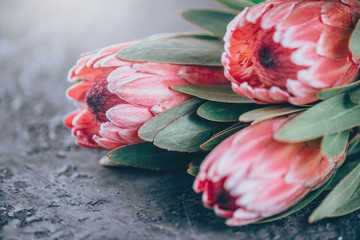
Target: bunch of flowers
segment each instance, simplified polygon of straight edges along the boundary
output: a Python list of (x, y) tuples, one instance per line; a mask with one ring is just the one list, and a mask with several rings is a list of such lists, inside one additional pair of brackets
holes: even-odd
[(182, 12), (183, 18), (208, 31), (201, 33), (184, 33), (159, 35), (146, 39), (112, 46), (83, 55), (69, 72), (69, 80), (75, 84), (67, 90), (67, 96), (78, 103), (78, 109), (65, 118), (65, 123), (71, 130), (79, 146), (98, 149), (111, 149), (110, 153), (99, 161), (104, 166), (128, 166), (160, 170), (185, 169), (196, 177), (193, 187), (196, 192), (202, 192), (202, 201), (205, 206), (213, 209), (218, 216), (226, 218), (227, 225), (238, 226), (256, 222), (266, 222), (286, 216), (304, 207), (325, 191), (331, 191), (308, 219), (312, 222), (328, 217), (342, 216), (360, 208), (358, 197), (360, 193), (360, 160), (350, 157), (360, 151), (360, 81), (357, 81), (360, 65), (360, 3), (356, 0), (270, 0), (264, 1), (216, 0), (229, 8), (228, 12), (215, 10), (189, 9)]

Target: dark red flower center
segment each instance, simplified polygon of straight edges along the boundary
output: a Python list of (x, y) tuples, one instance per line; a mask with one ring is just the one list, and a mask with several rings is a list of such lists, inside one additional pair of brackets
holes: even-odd
[(252, 60), (254, 64), (256, 72), (260, 81), (267, 86), (271, 86), (275, 85), (281, 88), (285, 87), (288, 79), (297, 79), (297, 72), (305, 68), (297, 65), (292, 62), (291, 57), (294, 49), (286, 48), (279, 43), (274, 42), (273, 39), (274, 29), (269, 30), (260, 30), (257, 34), (256, 39), (252, 46)]
[(259, 50), (258, 55), (259, 60), (261, 65), (265, 68), (271, 68), (276, 67), (275, 64), (275, 59), (270, 48), (266, 46), (265, 46)]
[(117, 95), (112, 93), (108, 91), (107, 86), (108, 85), (107, 78), (107, 74), (102, 74), (97, 77), (91, 86), (86, 95), (86, 102), (90, 111), (94, 115), (95, 119), (101, 122), (107, 122), (108, 120), (106, 117), (106, 111), (111, 108), (119, 104), (124, 103), (124, 101), (120, 99)]

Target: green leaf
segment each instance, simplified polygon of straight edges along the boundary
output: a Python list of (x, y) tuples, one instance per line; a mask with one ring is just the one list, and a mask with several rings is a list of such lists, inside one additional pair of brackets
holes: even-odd
[(155, 147), (151, 142), (145, 142), (141, 143), (118, 148), (110, 152), (108, 156), (109, 159), (123, 166), (128, 166), (156, 170), (167, 170), (186, 169), (191, 158), (192, 154), (186, 153), (173, 152), (162, 149)]
[(154, 140), (154, 144), (157, 146), (168, 150), (184, 152), (194, 152), (201, 151), (200, 145), (209, 139), (215, 133), (222, 130), (228, 126), (228, 124), (222, 123), (212, 122), (199, 117), (196, 113), (192, 113), (182, 117), (170, 124), (162, 130), (155, 136)]
[(232, 135), (236, 133), (245, 127), (249, 125), (248, 124), (244, 124), (238, 123), (218, 133), (213, 136), (207, 141), (204, 143), (200, 145), (200, 148), (205, 151), (210, 151), (214, 148), (224, 140)]
[(358, 133), (357, 135), (353, 137), (349, 143), (349, 146), (347, 150), (347, 156), (353, 155), (359, 153), (360, 151), (360, 136)]
[(322, 91), (318, 92), (317, 97), (322, 100), (324, 100), (334, 96), (350, 90), (355, 88), (359, 86), (360, 86), (360, 81), (358, 81), (351, 83), (352, 84), (337, 87), (324, 89)]
[(274, 137), (279, 141), (292, 142), (300, 142), (315, 139), (328, 134), (334, 133), (353, 128), (354, 127), (360, 125), (360, 106), (352, 102), (347, 94), (341, 94), (322, 102), (310, 108), (290, 121), (277, 132)]
[(215, 0), (226, 7), (230, 8), (230, 9), (238, 11), (242, 11), (243, 9), (247, 7), (251, 7), (255, 5), (253, 2), (246, 0)]
[(360, 208), (360, 163), (350, 173), (339, 182), (336, 186), (326, 197), (322, 202), (314, 211), (309, 218), (309, 222), (312, 223), (320, 220), (324, 218), (342, 216), (352, 212)]
[(350, 98), (354, 103), (359, 104), (360, 104), (360, 87), (356, 87), (358, 88), (355, 88), (349, 91), (349, 94)]
[(146, 40), (131, 45), (119, 51), (118, 56), (123, 59), (133, 61), (145, 61), (180, 64), (215, 66), (222, 66), (221, 61), (221, 55), (224, 50), (223, 43), (221, 40), (193, 38), (189, 37), (180, 37), (176, 38), (170, 38)]
[(204, 99), (217, 102), (234, 103), (253, 103), (253, 100), (241, 96), (232, 91), (231, 86), (229, 85), (221, 85), (223, 86), (215, 85), (206, 85), (208, 86), (200, 85), (184, 85), (182, 86), (172, 86), (172, 89), (191, 95)]
[(194, 157), (192, 161), (190, 162), (189, 167), (187, 170), (188, 173), (193, 176), (196, 177), (197, 173), (198, 174), (200, 166), (204, 159), (207, 155), (207, 153), (201, 153)]
[(200, 106), (197, 112), (197, 114), (203, 118), (204, 118), (211, 121), (222, 122), (235, 122), (239, 121), (239, 117), (241, 114), (257, 107), (257, 105), (253, 104), (241, 104), (227, 103), (213, 102), (209, 101)]
[(352, 160), (346, 159), (342, 166), (336, 171), (335, 176), (333, 180), (326, 188), (325, 191), (329, 191), (333, 189), (343, 178), (347, 175), (360, 163), (360, 159), (358, 160)]
[(185, 102), (154, 117), (145, 123), (139, 130), (139, 137), (147, 141), (152, 141), (157, 133), (168, 125), (172, 122), (181, 117), (192, 112), (196, 111), (199, 106), (205, 101), (201, 99), (195, 98)]
[(215, 34), (220, 37), (223, 37), (225, 34), (227, 25), (236, 15), (232, 13), (224, 12), (216, 10), (196, 9), (185, 9), (181, 14), (184, 19), (198, 26)]
[(348, 140), (350, 135), (350, 131), (349, 130), (345, 130), (340, 132), (329, 134), (324, 136), (322, 140), (321, 147), (324, 152), (327, 156), (334, 156), (343, 152), (344, 152), (347, 146)]
[(352, 33), (352, 34), (350, 38), (349, 45), (349, 49), (352, 54), (356, 56), (360, 56), (360, 22), (359, 20), (355, 28), (355, 29)]
[(274, 216), (269, 217), (264, 219), (257, 222), (255, 223), (264, 223), (274, 221), (283, 218), (292, 214), (300, 210), (316, 199), (326, 188), (332, 181), (334, 177), (334, 174), (324, 185), (317, 189), (309, 193), (305, 198), (295, 205), (287, 210), (281, 213)]
[(263, 120), (270, 119), (276, 117), (290, 114), (305, 110), (305, 108), (301, 107), (292, 106), (284, 105), (274, 105), (268, 107), (260, 108), (252, 110), (241, 115), (239, 119), (243, 122), (251, 122), (257, 120)]

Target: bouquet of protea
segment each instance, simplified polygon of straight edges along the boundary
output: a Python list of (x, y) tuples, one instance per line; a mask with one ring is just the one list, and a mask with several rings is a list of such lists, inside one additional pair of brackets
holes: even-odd
[(205, 206), (213, 209), (217, 215), (227, 219), (226, 224), (237, 226), (257, 222), (271, 221), (288, 215), (304, 207), (325, 191), (331, 191), (309, 218), (310, 223), (328, 217), (342, 216), (360, 208), (360, 159), (345, 158), (360, 152), (360, 81), (357, 81), (360, 65), (360, 3), (356, 0), (270, 0), (264, 1), (216, 0), (232, 11), (228, 12), (199, 9), (189, 9), (182, 12), (183, 18), (208, 31), (203, 33), (186, 33), (157, 35), (146, 39), (112, 46), (83, 55), (69, 73), (69, 80), (75, 84), (67, 90), (68, 97), (79, 103), (79, 109), (65, 117), (65, 124), (70, 128), (79, 146), (112, 151), (99, 162), (106, 166), (128, 166), (160, 170), (187, 169), (189, 173), (195, 176), (194, 190), (202, 193), (202, 200)]

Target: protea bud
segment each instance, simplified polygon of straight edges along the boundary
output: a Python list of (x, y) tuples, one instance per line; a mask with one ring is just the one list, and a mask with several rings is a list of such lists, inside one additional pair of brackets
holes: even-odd
[(202, 199), (205, 206), (213, 208), (216, 214), (227, 219), (226, 223), (233, 226), (245, 225), (282, 212), (295, 204), (311, 191), (322, 185), (332, 174), (335, 168), (341, 165), (345, 157), (345, 152), (333, 157), (327, 157), (321, 150), (318, 141), (297, 143), (287, 143), (276, 141), (272, 136), (289, 120), (288, 116), (264, 121), (247, 127), (225, 140), (211, 152), (200, 166), (200, 170), (194, 183), (194, 191), (203, 192)]
[(336, 0), (332, 1), (326, 0), (301, 1), (295, 0), (283, 1), (279, 0), (268, 0), (251, 8), (244, 9), (228, 26), (225, 38), (225, 52), (222, 58), (222, 62), (225, 67), (225, 75), (232, 83), (233, 90), (243, 96), (254, 99), (259, 103), (269, 103), (288, 102), (297, 105), (313, 102), (317, 100), (316, 95), (321, 89), (343, 85), (353, 82), (359, 71), (360, 58), (351, 55), (348, 48), (349, 38), (360, 15), (360, 2), (353, 0)]
[(169, 86), (190, 84), (205, 85), (227, 84), (227, 81), (223, 74), (223, 69), (218, 67), (209, 67), (178, 65), (163, 63), (125, 61), (117, 57), (117, 51), (133, 43), (126, 43), (109, 47), (84, 55), (69, 72), (69, 80), (76, 83), (66, 91), (68, 97), (77, 101), (80, 105), (79, 109), (65, 118), (65, 123), (72, 131), (78, 145), (85, 147), (103, 149), (111, 149), (121, 146), (142, 142), (138, 135), (138, 130), (143, 124), (154, 116), (175, 106), (187, 100), (191, 96), (171, 90)]

